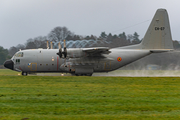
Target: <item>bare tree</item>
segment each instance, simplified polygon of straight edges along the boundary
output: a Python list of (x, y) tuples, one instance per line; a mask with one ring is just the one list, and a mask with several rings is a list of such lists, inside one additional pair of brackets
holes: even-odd
[(34, 44), (35, 44), (37, 48), (46, 48), (47, 44), (46, 46), (46, 41), (48, 41), (46, 36), (44, 37), (41, 36), (34, 38)]
[(21, 44), (19, 44), (16, 46), (17, 50), (21, 50), (19, 49), (24, 50), (26, 48), (25, 45)]
[(26, 45), (26, 49), (36, 49), (37, 48), (35, 44), (34, 45), (34, 40), (31, 38), (27, 40)]
[(12, 57), (18, 50), (15, 46), (11, 46), (13, 47), (10, 47), (8, 51), (10, 56)]
[(48, 37), (50, 41), (58, 42), (61, 41), (65, 39), (70, 35), (71, 36), (73, 36), (73, 33), (72, 32), (67, 29), (69, 28), (63, 27), (56, 27), (49, 33)]
[(4, 47), (0, 46), (0, 64), (1, 66), (8, 57), (8, 50), (3, 48)]

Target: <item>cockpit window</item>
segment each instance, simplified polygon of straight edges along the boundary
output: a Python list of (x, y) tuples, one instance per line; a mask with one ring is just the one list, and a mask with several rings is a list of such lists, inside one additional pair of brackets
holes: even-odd
[(23, 52), (19, 52), (14, 55), (17, 57), (23, 57)]

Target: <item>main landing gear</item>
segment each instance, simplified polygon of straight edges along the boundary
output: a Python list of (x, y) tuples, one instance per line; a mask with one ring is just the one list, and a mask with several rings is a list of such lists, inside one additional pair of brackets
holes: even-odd
[(24, 76), (27, 76), (29, 74), (26, 72), (22, 72), (23, 77)]
[(92, 74), (74, 74), (77, 76), (92, 76)]

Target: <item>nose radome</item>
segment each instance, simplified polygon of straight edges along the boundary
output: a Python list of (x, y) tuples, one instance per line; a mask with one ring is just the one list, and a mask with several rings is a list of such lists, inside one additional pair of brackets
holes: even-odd
[(14, 69), (14, 64), (12, 60), (7, 60), (6, 62), (5, 60), (4, 67), (5, 67), (12, 70)]

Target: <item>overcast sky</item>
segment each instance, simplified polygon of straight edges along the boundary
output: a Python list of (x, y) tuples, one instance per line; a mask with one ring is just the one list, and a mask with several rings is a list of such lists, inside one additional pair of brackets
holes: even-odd
[(5, 48), (10, 48), (11, 46), (15, 46), (19, 44), (23, 44), (30, 38), (34, 38), (40, 36), (46, 36), (54, 27), (61, 26), (66, 26), (68, 29), (76, 34), (83, 35), (94, 35), (99, 36), (101, 32), (105, 31), (107, 33), (118, 34), (123, 32), (123, 31), (127, 34), (132, 34), (136, 31), (142, 39), (155, 13), (158, 8), (163, 8), (167, 9), (169, 15), (173, 40), (180, 40), (180, 34), (179, 30), (180, 26), (180, 0), (0, 0), (0, 46), (3, 46)]

